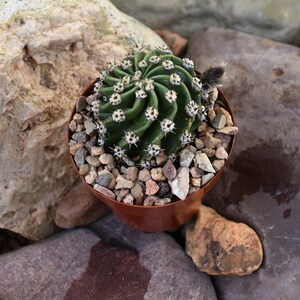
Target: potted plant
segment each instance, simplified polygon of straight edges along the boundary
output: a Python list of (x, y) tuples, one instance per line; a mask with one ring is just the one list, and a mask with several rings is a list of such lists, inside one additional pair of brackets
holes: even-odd
[(91, 84), (77, 101), (69, 121), (68, 139), (70, 147), (70, 155), (75, 168), (90, 190), (102, 201), (124, 222), (130, 226), (140, 230), (153, 232), (173, 229), (187, 222), (198, 210), (199, 201), (213, 186), (221, 174), (232, 148), (237, 130), (230, 107), (222, 92), (218, 89), (224, 72), (223, 67), (210, 68), (201, 74), (196, 71), (192, 59), (175, 57), (167, 47), (149, 50), (142, 47), (136, 47), (122, 60), (108, 64), (107, 69)]

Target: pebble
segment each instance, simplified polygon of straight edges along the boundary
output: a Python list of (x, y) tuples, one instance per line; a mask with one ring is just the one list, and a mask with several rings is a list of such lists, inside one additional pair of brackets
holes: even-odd
[(115, 168), (111, 171), (114, 176), (115, 177), (116, 177), (120, 174), (118, 169)]
[(132, 166), (128, 168), (127, 169), (125, 175), (126, 173), (126, 177), (128, 180), (135, 181), (137, 180), (139, 173), (139, 171), (137, 167), (133, 166)]
[(109, 171), (110, 172), (115, 168), (115, 164), (114, 163), (110, 163), (106, 165), (105, 164), (105, 169)]
[(216, 114), (213, 108), (210, 108), (208, 111), (208, 117), (211, 121), (215, 118)]
[(95, 136), (96, 132), (96, 124), (91, 120), (89, 119), (84, 122), (85, 130), (88, 135), (92, 135), (94, 134)]
[(143, 203), (143, 206), (153, 206), (154, 204), (154, 202), (159, 198), (156, 196), (149, 196), (147, 197), (146, 197)]
[(165, 164), (163, 167), (163, 173), (165, 177), (169, 180), (173, 180), (176, 176), (177, 172), (175, 167), (172, 161), (169, 159)]
[(77, 124), (76, 131), (77, 133), (82, 132), (83, 132), (85, 127), (84, 126), (83, 124)]
[(75, 113), (73, 117), (73, 120), (75, 120), (77, 124), (82, 124), (83, 122), (83, 118), (81, 114), (77, 113)]
[(95, 170), (91, 170), (88, 174), (89, 175), (85, 176), (85, 181), (89, 184), (90, 184), (94, 183), (96, 178), (97, 178), (97, 172)]
[(213, 173), (209, 173), (207, 174), (206, 174), (202, 176), (202, 186), (203, 186), (211, 180), (214, 176), (214, 175)]
[(149, 170), (145, 169), (143, 169), (139, 171), (138, 180), (145, 182), (150, 179), (151, 179), (151, 176)]
[(76, 143), (77, 145), (77, 142), (71, 139), (69, 142), (69, 147), (74, 146)]
[(191, 169), (190, 167), (190, 172), (191, 176), (195, 178), (200, 178), (203, 174), (204, 176), (204, 171), (197, 167), (192, 167)]
[(221, 144), (221, 140), (218, 139), (214, 137), (213, 136), (211, 133), (206, 133), (206, 137), (205, 135), (204, 140), (205, 147), (210, 149), (214, 149)]
[(129, 193), (124, 197), (125, 198), (121, 201), (126, 204), (130, 204), (133, 205), (134, 203), (134, 197)]
[(180, 166), (183, 167), (189, 167), (192, 162), (195, 155), (194, 153), (189, 151), (188, 149), (185, 149), (180, 152)]
[(117, 200), (119, 201), (122, 201), (129, 192), (131, 190), (127, 189), (123, 189), (119, 190), (119, 192), (117, 196)]
[(205, 147), (204, 142), (202, 139), (198, 138), (196, 138), (195, 141), (195, 145), (197, 149), (201, 149)]
[(189, 189), (188, 195), (190, 195), (194, 193), (199, 191), (200, 189), (200, 187), (193, 186), (191, 185)]
[(180, 199), (183, 200), (185, 199), (188, 193), (189, 189), (189, 168), (185, 167), (180, 167), (178, 170), (177, 175), (173, 180), (169, 180), (169, 184), (171, 188), (172, 193)]
[(131, 192), (130, 190), (131, 194), (136, 201), (137, 206), (138, 205), (142, 205), (143, 203), (143, 196), (144, 196), (142, 188), (137, 182), (132, 189), (131, 188)]
[(197, 153), (194, 160), (195, 166), (203, 170), (204, 171), (208, 172), (215, 173), (215, 171), (208, 157), (205, 153)]
[(204, 153), (210, 158), (214, 156), (215, 156), (216, 151), (214, 149), (204, 148), (200, 151), (203, 153)]
[(170, 192), (170, 187), (168, 183), (166, 182), (160, 182), (158, 183), (159, 187), (159, 191), (157, 192), (157, 196), (161, 197)]
[(103, 171), (98, 172), (98, 175), (96, 179), (95, 178), (96, 183), (102, 186), (107, 187), (108, 187), (108, 186), (110, 182), (113, 178), (114, 177), (110, 172), (106, 170), (101, 170)]
[(116, 195), (111, 191), (108, 189), (104, 187), (99, 185), (100, 184), (95, 184), (93, 188), (97, 191), (101, 193), (110, 198), (115, 199)]
[(113, 190), (115, 188), (116, 184), (116, 177), (113, 176), (107, 187), (108, 189)]
[(88, 103), (87, 104), (86, 98), (85, 96), (81, 96), (77, 99), (76, 104), (76, 111), (77, 113), (85, 109)]
[(77, 127), (77, 124), (75, 120), (71, 120), (71, 122), (69, 124), (69, 129), (73, 132), (75, 132)]
[(81, 131), (83, 132), (77, 132), (72, 135), (72, 139), (78, 142), (84, 143), (87, 142), (87, 135), (85, 131)]
[(102, 147), (92, 146), (90, 152), (92, 156), (100, 156), (100, 155), (105, 153), (104, 148)]
[(156, 201), (155, 199), (154, 206), (161, 206), (167, 204), (171, 202), (171, 199), (169, 198), (158, 198)]
[(134, 183), (132, 181), (128, 180), (121, 175), (118, 175), (116, 179), (116, 183), (117, 183), (115, 187), (115, 189), (122, 189), (126, 188), (127, 189), (131, 189), (134, 185)]
[(74, 156), (77, 150), (81, 148), (83, 148), (84, 145), (81, 143), (75, 143), (77, 144), (73, 145), (68, 149), (70, 149), (70, 153)]
[(212, 164), (212, 165), (216, 171), (218, 171), (224, 166), (225, 162), (225, 160), (223, 159), (217, 159), (213, 161)]
[(97, 99), (97, 95), (96, 94), (92, 94), (87, 97), (86, 98), (87, 103), (91, 105), (93, 101)]
[(234, 126), (227, 126), (217, 131), (220, 133), (221, 133), (229, 135), (236, 135), (238, 132), (238, 127)]
[(192, 145), (188, 145), (185, 149), (186, 149), (191, 152), (195, 154), (197, 152), (197, 148)]
[(155, 159), (156, 159), (156, 163), (159, 167), (160, 166), (167, 162), (168, 158), (168, 157), (165, 153), (164, 151), (160, 151), (158, 155), (157, 155)]
[(227, 151), (229, 151), (232, 138), (230, 135), (227, 135), (220, 133), (217, 132), (215, 135), (215, 139), (216, 138), (221, 140), (221, 145), (219, 146), (225, 147), (223, 148)]
[(91, 152), (92, 147), (95, 145), (95, 140), (93, 139), (91, 139), (85, 143), (85, 147), (88, 151), (90, 154)]
[(123, 156), (123, 160), (127, 165), (127, 166), (131, 167), (129, 166), (135, 166), (135, 162), (129, 158), (125, 156), (124, 158)]
[(214, 128), (218, 130), (224, 128), (226, 124), (226, 119), (225, 115), (221, 114), (217, 114), (212, 120), (211, 123)]
[(146, 181), (146, 190), (145, 194), (148, 195), (153, 195), (157, 193), (159, 189), (159, 187), (157, 183), (151, 179), (150, 179)]
[(90, 168), (88, 164), (82, 164), (79, 169), (79, 173), (82, 175), (85, 175), (89, 172)]
[(226, 159), (228, 158), (228, 154), (226, 150), (225, 151), (224, 147), (220, 146), (222, 147), (218, 147), (215, 154), (216, 158), (221, 159)]
[(78, 149), (75, 154), (74, 159), (75, 162), (78, 168), (80, 168), (81, 165), (85, 163), (86, 155), (87, 155), (87, 151), (83, 148), (82, 147)]
[(200, 131), (200, 133), (206, 130), (208, 126), (206, 122), (201, 122), (197, 129), (199, 133)]
[(156, 168), (151, 169), (150, 174), (151, 174), (151, 178), (155, 181), (162, 182), (160, 181), (165, 181), (166, 179), (166, 178), (163, 173), (163, 169), (160, 167)]
[(229, 126), (233, 126), (233, 123), (232, 118), (229, 112), (223, 108), (221, 107), (215, 107), (215, 112), (218, 114), (223, 114), (225, 116), (226, 120), (226, 125)]
[(99, 157), (97, 156), (90, 156), (92, 155), (86, 157), (86, 161), (91, 165), (97, 167), (99, 167), (101, 163), (100, 164)]
[(101, 154), (99, 158), (100, 162), (105, 165), (108, 164), (114, 163), (114, 159), (112, 155), (111, 154), (103, 153), (105, 154)]
[(194, 186), (200, 187), (201, 185), (201, 178), (196, 178), (192, 177), (191, 180), (191, 184)]

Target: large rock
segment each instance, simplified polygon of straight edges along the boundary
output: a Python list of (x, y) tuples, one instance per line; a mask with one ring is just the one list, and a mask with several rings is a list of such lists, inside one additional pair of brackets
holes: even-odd
[(228, 79), (224, 84), (224, 91), (233, 107), (239, 130), (234, 150), (229, 164), (219, 182), (206, 198), (207, 202), (221, 214), (236, 221), (244, 222), (254, 228), (262, 240), (265, 258), (262, 267), (256, 272), (243, 278), (227, 277), (216, 277), (214, 281), (222, 299), (298, 299), (300, 291), (300, 262), (299, 241), (300, 187), (299, 183), (300, 171), (300, 133), (299, 129), (300, 119), (299, 81), (300, 59), (300, 49), (298, 48), (230, 30), (212, 29), (197, 32), (190, 42), (188, 53), (201, 69), (224, 60), (228, 63), (227, 68)]
[(134, 43), (150, 44), (154, 47), (163, 43), (156, 34), (132, 18), (118, 11), (109, 1), (103, 0), (91, 1), (73, 0), (65, 1), (61, 0), (39, 1), (24, 0), (15, 2), (0, 1), (0, 92), (1, 96), (0, 113), (0, 228), (7, 228), (31, 239), (39, 239), (55, 231), (53, 219), (55, 207), (72, 185), (76, 177), (67, 154), (66, 126), (72, 107), (75, 103), (76, 98), (93, 79), (97, 77), (99, 71), (109, 60), (121, 58)]
[(129, 0), (125, 1), (119, 0), (111, 0), (117, 7), (128, 14), (133, 16), (152, 28), (163, 28), (175, 31), (187, 37), (196, 31), (205, 27), (214, 26), (231, 28), (254, 34), (289, 43), (300, 45), (300, 21), (299, 17), (300, 4), (298, 0), (280, 1), (276, 0), (262, 1), (257, 0), (253, 1), (224, 1), (178, 0), (152, 1), (150, 6), (148, 0)]

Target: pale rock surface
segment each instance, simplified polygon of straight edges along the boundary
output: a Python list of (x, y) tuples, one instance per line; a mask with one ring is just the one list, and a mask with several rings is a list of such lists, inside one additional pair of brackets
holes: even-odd
[(132, 45), (139, 43), (150, 44), (154, 47), (163, 44), (162, 40), (148, 28), (117, 10), (109, 1), (103, 0), (90, 1), (74, 0), (26, 0), (22, 1), (0, 1), (0, 10), (0, 128), (0, 228), (5, 228), (29, 238), (36, 240), (51, 234), (55, 229), (53, 217), (56, 206), (72, 185), (77, 177), (73, 170), (67, 153), (66, 132), (67, 124), (71, 109), (80, 93), (97, 77), (99, 71), (108, 61), (123, 57)]

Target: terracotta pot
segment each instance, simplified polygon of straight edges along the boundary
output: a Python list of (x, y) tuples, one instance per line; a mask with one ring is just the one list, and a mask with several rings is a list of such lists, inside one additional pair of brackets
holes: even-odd
[[(216, 183), (220, 177), (228, 161), (228, 158), (225, 164), (212, 180), (210, 181), (198, 191), (190, 195), (184, 200), (182, 200), (161, 206), (141, 206), (126, 204), (110, 198), (93, 189), (90, 185), (86, 183), (82, 175), (80, 175), (72, 155), (69, 151), (70, 157), (75, 169), (90, 191), (100, 200), (110, 207), (115, 215), (123, 222), (129, 226), (135, 229), (147, 232), (160, 232), (175, 229), (189, 221), (198, 211), (199, 203), (212, 188)], [(228, 102), (221, 90), (219, 90), (219, 97), (226, 103), (227, 109), (230, 113), (234, 123), (234, 117)], [(83, 96), (87, 96), (92, 94), (94, 82), (84, 91)], [(230, 146), (229, 157), (232, 151), (235, 140), (235, 136), (234, 135)], [(68, 129), (68, 143), (70, 140), (72, 132)], [(71, 121), (75, 112), (75, 105), (71, 115), (69, 122)]]

